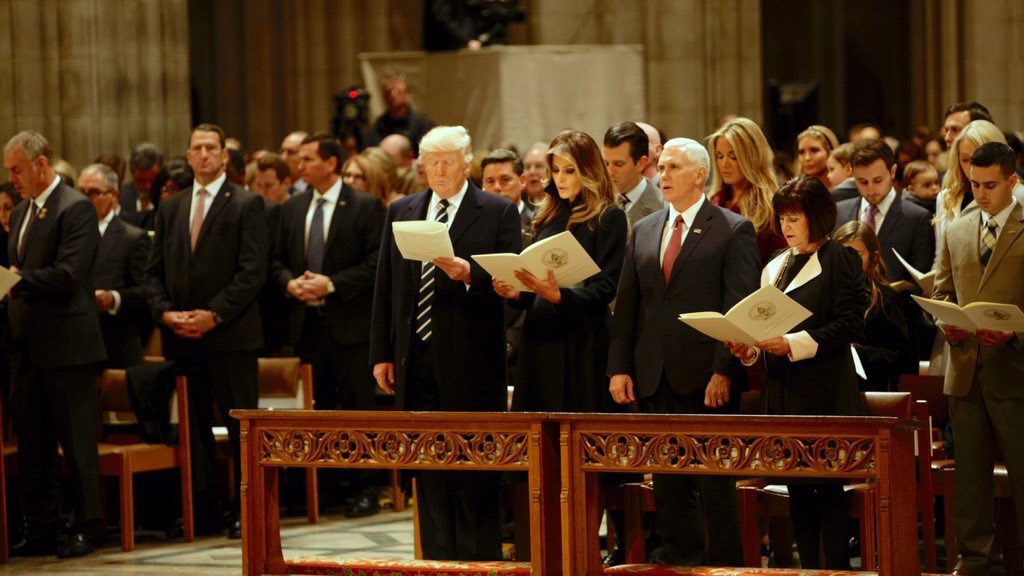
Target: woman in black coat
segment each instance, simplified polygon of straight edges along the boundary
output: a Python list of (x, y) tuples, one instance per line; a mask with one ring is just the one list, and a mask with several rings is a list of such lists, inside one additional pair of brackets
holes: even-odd
[(545, 411), (602, 412), (611, 404), (602, 359), (606, 356), (609, 343), (610, 316), (609, 305), (614, 299), (625, 252), (628, 226), (625, 213), (614, 204), (612, 185), (596, 142), (583, 132), (565, 132), (552, 141), (546, 158), (551, 177), (545, 191), (546, 197), (533, 222), (534, 244), (568, 229), (602, 271), (573, 287), (559, 289), (549, 269), (547, 277), (537, 277), (525, 270), (517, 271), (517, 278), (533, 292), (518, 292), (505, 283), (494, 280), (495, 291), (515, 306), (526, 309), (512, 407), (516, 411)]
[(862, 365), (866, 378), (860, 381), (863, 391), (897, 391), (902, 367), (914, 356), (899, 295), (886, 281), (886, 271), (876, 234), (869, 225), (852, 220), (836, 230), (832, 240), (857, 251), (860, 256), (866, 281), (866, 292), (869, 303), (865, 318), (865, 332), (863, 342), (853, 344)]
[[(863, 338), (866, 291), (860, 258), (856, 252), (828, 239), (837, 217), (836, 207), (827, 188), (817, 179), (804, 175), (788, 182), (774, 195), (773, 204), (781, 233), (789, 246), (768, 263), (762, 273), (762, 286), (771, 283), (813, 313), (788, 334), (758, 343), (756, 347), (728, 344), (730, 350), (748, 366), (764, 355), (765, 377), (762, 411), (767, 414), (790, 415), (857, 415), (860, 411), (859, 395), (851, 345)], [(789, 483), (790, 514), (803, 568), (849, 569), (847, 539), (848, 511), (842, 483)], [(819, 566), (819, 552), (824, 552), (825, 566)]]

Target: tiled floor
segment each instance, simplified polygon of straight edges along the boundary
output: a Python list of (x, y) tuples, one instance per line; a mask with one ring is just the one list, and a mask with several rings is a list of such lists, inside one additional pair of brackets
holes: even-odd
[[(110, 542), (95, 554), (78, 560), (60, 561), (53, 558), (14, 558), (8, 565), (0, 565), (0, 575), (71, 574), (82, 576), (114, 575), (118, 576), (137, 575), (157, 576), (186, 574), (200, 576), (237, 575), (241, 573), (241, 542), (220, 537), (207, 537), (192, 543), (162, 541), (154, 536), (140, 535), (136, 549), (129, 553), (121, 552), (118, 543)], [(412, 513), (384, 511), (374, 517), (355, 520), (334, 517), (326, 518), (316, 525), (307, 524), (304, 518), (287, 518), (282, 529), (282, 543), (285, 557), (323, 555), (342, 557), (380, 557), (413, 558)]]

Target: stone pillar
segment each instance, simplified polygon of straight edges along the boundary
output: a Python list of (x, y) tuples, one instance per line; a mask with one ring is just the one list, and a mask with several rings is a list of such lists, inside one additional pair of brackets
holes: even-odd
[(118, 153), (126, 158), (133, 146), (143, 139), (155, 142), (169, 154), (184, 153), (190, 126), (187, 7), (185, 0), (0, 0), (0, 102), (0, 136), (4, 141), (19, 130), (32, 128), (46, 135), (57, 154), (80, 169), (102, 153)]

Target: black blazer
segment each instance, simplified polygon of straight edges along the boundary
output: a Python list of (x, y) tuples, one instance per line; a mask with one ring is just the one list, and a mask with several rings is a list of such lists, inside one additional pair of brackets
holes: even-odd
[(126, 223), (116, 215), (110, 222), (99, 243), (94, 270), (94, 284), (96, 289), (117, 291), (122, 301), (117, 315), (111, 315), (106, 312), (100, 312), (100, 323), (110, 365), (114, 367), (124, 367), (142, 362), (141, 326), (149, 324), (150, 315), (145, 289), (145, 269), (151, 246), (150, 239), (146, 231)]
[[(471, 182), (449, 230), (455, 254), (471, 263), (471, 282), (467, 290), (465, 283), (453, 281), (439, 269), (435, 269), (435, 289), (432, 307), (432, 350), (441, 410), (470, 411), (482, 410), (499, 411), (506, 407), (506, 348), (503, 323), (504, 312), (503, 301), (493, 290), (491, 278), (470, 256), (476, 254), (520, 252), (521, 244), (519, 215), (515, 206), (503, 197), (483, 192)], [(389, 206), (383, 231), (374, 294), (370, 349), (370, 363), (394, 362), (396, 372), (396, 406), (404, 410), (411, 366), (407, 362), (414, 335), (413, 314), (422, 266), (420, 262), (403, 260), (391, 234), (393, 221), (424, 220), (433, 191), (428, 190), (395, 201)]]
[[(608, 389), (608, 380), (601, 365), (594, 360), (603, 357), (608, 348), (611, 317), (609, 307), (615, 296), (625, 252), (628, 229), (625, 211), (613, 205), (608, 207), (592, 225), (578, 224), (572, 228), (572, 235), (600, 268), (600, 272), (576, 286), (560, 289), (562, 301), (555, 305), (533, 293), (525, 292), (512, 305), (526, 310), (518, 361), (512, 407), (516, 411), (541, 411), (602, 412), (611, 405)], [(537, 241), (565, 232), (571, 206), (562, 201), (561, 212), (538, 231)]]
[(8, 244), (8, 259), (17, 266), (22, 279), (12, 290), (9, 308), (12, 335), (15, 349), (27, 354), (33, 365), (45, 368), (58, 368), (96, 363), (106, 359), (96, 308), (93, 281), (93, 269), (99, 238), (95, 209), (84, 195), (61, 183), (52, 192), (23, 240), (26, 246), (23, 258), (19, 259), (17, 253), (18, 239), (24, 219), (28, 216), (29, 200), (24, 200), (15, 207), (11, 217), (11, 240)]
[(697, 214), (674, 264), (669, 282), (665, 283), (660, 258), (662, 234), (670, 213), (667, 207), (641, 220), (634, 226), (631, 243), (627, 251), (620, 282), (613, 321), (608, 366), (608, 374), (629, 374), (634, 378), (637, 398), (647, 398), (656, 392), (663, 374), (674, 392), (681, 395), (692, 394), (705, 389), (714, 371), (733, 378), (733, 397), (739, 397), (737, 388), (744, 382), (745, 373), (739, 363), (722, 344), (679, 321), (677, 316), (682, 313), (713, 311), (725, 312), (757, 288), (760, 263), (755, 231), (749, 220), (705, 200)]
[[(335, 342), (343, 346), (365, 343), (369, 340), (373, 290), (385, 210), (378, 198), (343, 185), (327, 232), (322, 273), (330, 277), (336, 291), (326, 297), (326, 323)], [(282, 207), (279, 236), (273, 265), (272, 274), (279, 291), (286, 294), (288, 281), (300, 276), (307, 270), (306, 253), (306, 216), (313, 197), (313, 189), (309, 189), (287, 200)], [(294, 345), (299, 341), (307, 308), (305, 303), (289, 297), (289, 340)]]
[[(769, 414), (806, 415), (857, 415), (860, 409), (857, 379), (850, 346), (864, 339), (864, 316), (867, 300), (860, 256), (853, 250), (828, 240), (810, 259), (788, 286), (780, 287), (787, 295), (812, 312), (812, 316), (791, 330), (791, 335), (805, 331), (817, 344), (816, 354), (810, 358), (797, 360), (769, 355), (765, 357), (766, 372), (762, 411)], [(762, 274), (762, 285), (774, 281), (789, 251), (784, 250), (768, 264)]]
[(194, 254), (190, 246), (189, 216), (192, 199), (191, 187), (166, 200), (158, 209), (154, 239), (147, 267), (147, 289), (153, 316), (159, 324), (165, 311), (212, 310), (223, 322), (198, 341), (180, 339), (167, 329), (162, 329), (165, 354), (172, 358), (197, 346), (211, 352), (258, 351), (262, 346), (262, 328), (256, 297), (267, 275), (268, 236), (262, 198), (225, 180), (213, 201), (204, 220)]
[[(932, 221), (933, 215), (923, 208), (903, 199), (897, 194), (888, 211), (877, 234), (882, 254), (887, 270), (887, 281), (894, 282), (900, 280), (915, 281), (893, 252), (894, 248), (911, 264), (920, 271), (926, 272), (932, 269), (935, 253), (935, 239)], [(848, 222), (859, 220), (861, 201), (859, 197), (837, 203), (838, 214), (837, 227)]]

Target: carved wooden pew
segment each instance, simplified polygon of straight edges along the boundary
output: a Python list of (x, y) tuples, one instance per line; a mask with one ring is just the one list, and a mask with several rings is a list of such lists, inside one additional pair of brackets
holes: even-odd
[(557, 422), (542, 414), (407, 412), (316, 411), (280, 411), (234, 410), (231, 415), (241, 421), (243, 574), (248, 575), (301, 573), (302, 567), (289, 565), (281, 553), (278, 492), (278, 469), (282, 467), (333, 467), (399, 469), (430, 469), (527, 472), (529, 481), (531, 530), (532, 574), (559, 574), (561, 562), (558, 521), (558, 483)]
[(879, 520), (878, 525), (879, 575), (919, 576), (918, 554), (907, 554), (906, 550), (917, 550), (913, 433), (919, 425), (911, 420), (878, 417), (690, 416), (595, 414), (591, 415), (560, 415), (562, 531), (563, 549), (561, 575), (602, 575), (599, 545), (596, 537), (598, 521), (596, 473), (601, 472), (716, 474), (767, 477), (873, 478), (877, 481)]

